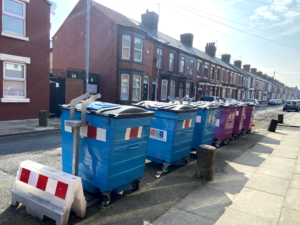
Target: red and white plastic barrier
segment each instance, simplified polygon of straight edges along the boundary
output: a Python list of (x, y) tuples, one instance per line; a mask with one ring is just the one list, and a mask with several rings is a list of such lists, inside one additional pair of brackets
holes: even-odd
[(20, 203), (26, 205), (27, 213), (31, 215), (39, 218), (42, 220), (44, 216), (46, 216), (55, 220), (57, 224), (67, 224), (71, 208), (76, 212), (77, 216), (82, 218), (85, 216), (86, 208), (86, 203), (81, 182), (81, 178), (60, 171), (29, 160), (21, 162), (14, 187), (11, 191), (12, 197), (12, 205), (18, 205)]

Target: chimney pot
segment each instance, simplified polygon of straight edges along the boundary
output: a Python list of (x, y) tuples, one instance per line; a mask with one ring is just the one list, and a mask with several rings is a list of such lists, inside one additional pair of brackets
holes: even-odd
[(190, 46), (193, 47), (193, 39), (194, 35), (191, 33), (187, 33), (185, 34), (181, 34), (180, 36), (180, 40), (181, 42)]

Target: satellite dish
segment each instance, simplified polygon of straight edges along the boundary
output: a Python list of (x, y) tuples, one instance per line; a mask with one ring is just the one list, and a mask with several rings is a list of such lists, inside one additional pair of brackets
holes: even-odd
[(52, 4), (50, 10), (51, 13), (55, 11), (57, 7), (56, 3), (52, 1), (49, 2)]

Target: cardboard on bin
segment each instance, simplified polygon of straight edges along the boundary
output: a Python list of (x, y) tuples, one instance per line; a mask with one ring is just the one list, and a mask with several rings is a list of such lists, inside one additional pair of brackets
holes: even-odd
[(152, 101), (143, 101), (132, 105), (136, 106), (153, 110), (157, 110), (169, 112), (178, 113), (196, 112), (198, 110), (193, 107), (189, 105), (185, 105), (185, 104), (182, 105), (178, 103), (164, 103)]

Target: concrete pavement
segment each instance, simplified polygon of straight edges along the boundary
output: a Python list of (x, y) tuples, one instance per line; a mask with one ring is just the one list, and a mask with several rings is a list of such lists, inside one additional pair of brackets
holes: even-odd
[(288, 113), (292, 115), (290, 116), (286, 119), (284, 119), (284, 123), (285, 125), (294, 126), (299, 126), (300, 128), (300, 113), (298, 112), (290, 112)]
[(245, 225), (260, 224), (264, 225), (287, 224), (300, 224), (300, 139), (299, 141), (300, 133), (284, 131), (274, 133), (270, 133), (254, 146), (246, 151), (227, 166), (221, 171), (215, 174), (213, 181), (205, 183), (197, 188), (177, 203), (151, 224), (155, 225), (170, 224), (225, 225)]

